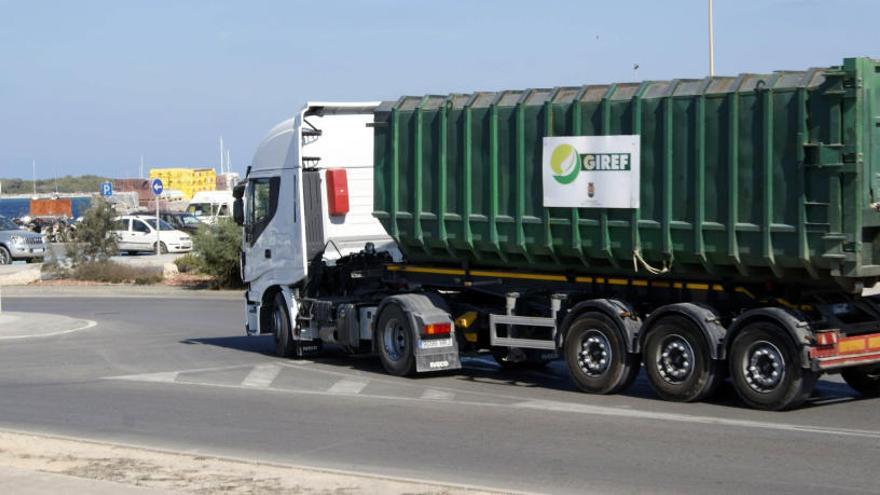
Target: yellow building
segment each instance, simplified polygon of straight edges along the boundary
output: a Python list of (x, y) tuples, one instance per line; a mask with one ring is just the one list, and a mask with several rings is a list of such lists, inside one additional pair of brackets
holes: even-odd
[(188, 201), (198, 192), (205, 191), (212, 191), (216, 189), (216, 171), (212, 168), (152, 168), (149, 175), (151, 179), (157, 178), (161, 180), (165, 189), (173, 189), (180, 190)]

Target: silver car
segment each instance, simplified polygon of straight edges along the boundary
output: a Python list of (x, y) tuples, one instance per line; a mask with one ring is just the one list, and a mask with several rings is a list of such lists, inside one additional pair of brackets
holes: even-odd
[(32, 261), (42, 259), (47, 253), (47, 246), (40, 234), (24, 230), (7, 218), (0, 216), (0, 265), (10, 264), (15, 260), (21, 260)]

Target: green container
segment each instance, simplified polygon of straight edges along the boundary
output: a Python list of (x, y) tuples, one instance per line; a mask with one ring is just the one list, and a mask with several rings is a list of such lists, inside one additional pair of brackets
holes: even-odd
[[(380, 105), (375, 114), (375, 214), (411, 262), (590, 274), (645, 275), (646, 266), (669, 267), (670, 276), (708, 280), (767, 281), (829, 285), (831, 280), (851, 289), (880, 275), (880, 151), (880, 66), (876, 60), (852, 57), (839, 67), (687, 80), (657, 81), (461, 95), (409, 97)], [(542, 192), (542, 149), (544, 136), (597, 136), (602, 135), (640, 135), (640, 208), (632, 209), (544, 207)]]

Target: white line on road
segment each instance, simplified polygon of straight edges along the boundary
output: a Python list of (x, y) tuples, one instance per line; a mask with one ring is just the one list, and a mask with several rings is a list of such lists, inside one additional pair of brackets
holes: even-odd
[(86, 323), (75, 328), (61, 331), (43, 334), (23, 335), (4, 336), (0, 336), (0, 340), (15, 340), (35, 338), (48, 337), (72, 333), (75, 332), (92, 328), (97, 326), (97, 322), (92, 320), (80, 320)]
[(333, 384), (327, 391), (329, 394), (358, 394), (367, 386), (368, 382), (343, 379)]
[(242, 386), (247, 387), (265, 388), (270, 386), (274, 380), (278, 377), (282, 370), (280, 366), (273, 364), (256, 365), (241, 383)]
[(141, 374), (110, 377), (107, 379), (135, 381), (160, 383), (174, 383), (179, 375), (179, 372), (160, 372), (156, 373)]
[(741, 427), (826, 434), (861, 437), (876, 438), (880, 439), (880, 431), (861, 430), (780, 423), (754, 421), (658, 412), (582, 404), (540, 400), (535, 400), (513, 404), (512, 407), (548, 411), (631, 418), (636, 419), (646, 419), (673, 422)]
[(421, 399), (430, 400), (451, 400), (454, 398), (454, 394), (446, 391), (433, 389), (426, 389), (421, 396)]

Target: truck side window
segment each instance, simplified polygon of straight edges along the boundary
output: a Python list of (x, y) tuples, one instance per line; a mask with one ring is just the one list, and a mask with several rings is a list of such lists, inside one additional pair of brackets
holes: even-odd
[(280, 177), (252, 179), (248, 185), (247, 191), (246, 224), (246, 239), (249, 244), (253, 244), (271, 220), (277, 208), (280, 181)]

